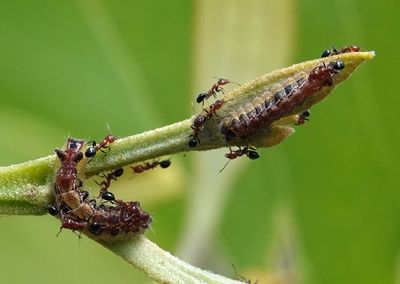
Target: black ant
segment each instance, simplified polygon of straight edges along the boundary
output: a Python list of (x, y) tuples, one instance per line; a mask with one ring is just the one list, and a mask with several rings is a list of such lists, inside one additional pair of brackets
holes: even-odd
[(87, 148), (85, 152), (85, 157), (89, 158), (93, 158), (99, 150), (100, 151), (104, 152), (105, 151), (101, 150), (109, 147), (109, 144), (113, 143), (117, 138), (114, 135), (110, 134), (109, 134), (98, 144), (97, 145), (95, 141), (89, 141), (88, 144), (92, 143), (90, 144), (93, 144)]
[(233, 150), (229, 147), (230, 152), (225, 154), (225, 157), (229, 159), (222, 169), (218, 172), (222, 172), (231, 160), (235, 159), (244, 155), (246, 155), (249, 159), (254, 160), (260, 158), (260, 154), (258, 153), (254, 147), (252, 147), (246, 146), (242, 148), (239, 146), (237, 147), (240, 149), (234, 150)]
[(114, 202), (115, 198), (114, 194), (113, 193), (108, 191), (109, 186), (110, 188), (111, 180), (117, 180), (118, 177), (122, 176), (124, 169), (122, 168), (118, 168), (116, 169), (106, 175), (104, 174), (101, 175), (107, 180), (98, 183), (100, 186), (100, 194), (99, 196), (103, 199), (107, 201)]
[(205, 93), (201, 93), (197, 96), (196, 101), (198, 103), (204, 103), (204, 100), (207, 99), (212, 96), (216, 96), (218, 92), (223, 92), (223, 90), (222, 86), (223, 86), (229, 83), (234, 83), (239, 85), (239, 84), (226, 79), (220, 78), (217, 82), (213, 84), (211, 88), (206, 92)]
[(171, 165), (171, 161), (168, 159), (167, 160), (163, 160), (159, 161), (159, 160), (154, 161), (151, 163), (147, 162), (143, 164), (134, 166), (130, 166), (135, 173), (141, 173), (148, 170), (153, 169), (158, 166), (159, 166), (164, 169), (169, 167)]

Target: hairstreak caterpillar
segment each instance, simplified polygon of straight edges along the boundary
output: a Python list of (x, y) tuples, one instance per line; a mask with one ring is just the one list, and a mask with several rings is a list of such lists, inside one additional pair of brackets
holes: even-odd
[(345, 67), (343, 61), (331, 61), (328, 65), (323, 64), (312, 69), (310, 73), (301, 72), (288, 79), (282, 84), (276, 83), (269, 89), (249, 103), (243, 107), (234, 112), (223, 120), (220, 132), (224, 135), (226, 140), (229, 141), (235, 138), (240, 138), (244, 139), (255, 133), (260, 126), (266, 126), (290, 113), (295, 109), (303, 104), (307, 98), (312, 97), (324, 87), (333, 85), (333, 76)]

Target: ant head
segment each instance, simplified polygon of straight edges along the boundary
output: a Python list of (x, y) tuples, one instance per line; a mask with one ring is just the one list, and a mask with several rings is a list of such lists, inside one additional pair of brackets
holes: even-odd
[(220, 78), (219, 78), (217, 82), (218, 85), (224, 85), (230, 83), (230, 81), (226, 79)]
[(96, 155), (96, 151), (95, 147), (91, 146), (87, 148), (85, 152), (85, 157), (90, 158), (94, 157)]
[(196, 99), (197, 104), (198, 103), (202, 103), (208, 96), (208, 94), (206, 93), (202, 93), (198, 95)]
[(119, 177), (122, 176), (123, 172), (124, 174), (124, 169), (122, 168), (119, 168), (115, 169), (113, 173), (115, 177)]
[(197, 146), (198, 144), (197, 139), (194, 138), (192, 139), (188, 142), (188, 146), (191, 148), (193, 148)]
[(253, 150), (249, 150), (247, 154), (248, 158), (252, 160), (254, 160), (260, 158), (260, 154), (257, 151)]
[(171, 161), (169, 160), (164, 160), (160, 161), (160, 167), (164, 169), (169, 167), (171, 165)]
[(332, 51), (330, 50), (324, 50), (321, 55), (321, 58), (328, 57), (332, 55)]
[(351, 45), (353, 46), (350, 46), (348, 47), (351, 52), (359, 52), (361, 48), (357, 46)]
[(203, 126), (206, 120), (206, 117), (203, 115), (201, 114), (196, 116), (193, 123), (194, 127), (199, 128)]

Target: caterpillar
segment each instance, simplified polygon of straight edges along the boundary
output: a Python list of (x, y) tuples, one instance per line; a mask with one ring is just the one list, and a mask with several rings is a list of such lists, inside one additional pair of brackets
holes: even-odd
[(313, 96), (325, 86), (331, 86), (333, 83), (333, 76), (345, 67), (343, 61), (332, 61), (327, 65), (323, 64), (312, 69), (308, 76), (306, 72), (301, 72), (288, 79), (282, 84), (275, 84), (268, 90), (243, 107), (234, 112), (223, 120), (220, 133), (224, 135), (226, 142), (236, 138), (240, 138), (245, 139), (256, 132), (260, 126), (268, 125), (277, 120), (290, 113), (296, 108), (302, 105), (306, 99)]
[(127, 202), (120, 200), (116, 200), (113, 194), (107, 190), (109, 188), (111, 180), (115, 179), (123, 174), (123, 169), (119, 168), (104, 176), (106, 180), (100, 183), (100, 196), (107, 201), (111, 201), (115, 204), (111, 206), (103, 204), (97, 206), (95, 199), (88, 200), (89, 193), (86, 191), (81, 191), (82, 182), (78, 177), (77, 165), (83, 158), (82, 150), (85, 143), (83, 140), (78, 140), (68, 137), (66, 150), (63, 151), (58, 149), (54, 150), (61, 162), (61, 166), (57, 171), (54, 186), (54, 191), (56, 199), (56, 204), (50, 204), (47, 209), (51, 215), (57, 215), (61, 221), (60, 233), (63, 228), (89, 233), (99, 238), (106, 238), (124, 233), (141, 233), (151, 225), (151, 218), (149, 214), (141, 209), (139, 202)]

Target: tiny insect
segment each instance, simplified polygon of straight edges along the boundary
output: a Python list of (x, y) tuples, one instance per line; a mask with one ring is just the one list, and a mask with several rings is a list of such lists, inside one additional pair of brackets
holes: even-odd
[(213, 104), (210, 105), (209, 110), (205, 109), (202, 110), (205, 112), (206, 112), (205, 119), (205, 120), (209, 120), (210, 119), (214, 116), (217, 116), (216, 112), (222, 107), (225, 102), (223, 99), (218, 99), (220, 100), (216, 100)]
[(132, 166), (130, 166), (134, 172), (135, 173), (143, 173), (143, 172), (148, 170), (153, 169), (158, 166), (159, 166), (164, 169), (168, 168), (171, 164), (171, 162), (168, 158), (167, 160), (156, 160), (150, 163), (151, 162), (147, 162), (143, 164)]
[(358, 52), (360, 51), (360, 47), (352, 45), (353, 46), (349, 46), (339, 49), (340, 50), (336, 49), (333, 45), (332, 50), (324, 50), (322, 53), (321, 58), (327, 57), (331, 56), (345, 53)]
[(88, 144), (93, 144), (87, 148), (85, 152), (85, 157), (89, 158), (93, 158), (96, 154), (98, 151), (105, 152), (102, 150), (108, 148), (111, 143), (115, 142), (117, 138), (114, 135), (110, 134), (109, 134), (98, 144), (97, 145), (95, 141), (89, 141)]
[(208, 99), (209, 97), (214, 96), (214, 97), (218, 94), (216, 93), (222, 92), (223, 94), (223, 88), (221, 87), (229, 83), (231, 83), (238, 84), (236, 83), (226, 79), (220, 78), (217, 82), (213, 84), (211, 88), (206, 92), (205, 93), (201, 93), (197, 96), (196, 101), (198, 103), (204, 103), (204, 100)]
[(262, 126), (266, 126), (279, 119), (289, 114), (295, 109), (303, 104), (308, 98), (312, 97), (320, 91), (323, 87), (332, 86), (333, 82), (333, 76), (339, 73), (346, 66), (342, 61), (333, 61), (326, 65), (325, 63), (312, 69), (308, 76), (305, 72), (301, 72), (293, 77), (288, 79), (284, 84), (276, 84), (260, 96), (254, 99), (252, 103), (248, 103), (244, 108), (240, 108), (224, 119), (220, 131), (225, 136), (225, 140), (229, 141), (235, 138), (245, 139), (256, 132)]
[(205, 124), (207, 119), (205, 115), (201, 114), (200, 114), (196, 116), (191, 127), (193, 129), (194, 133), (194, 134), (190, 136), (191, 138), (188, 143), (188, 146), (192, 148), (196, 147), (200, 142), (199, 136)]
[(188, 146), (192, 148), (196, 147), (200, 142), (199, 136), (207, 121), (211, 119), (215, 116), (217, 116), (216, 112), (222, 107), (226, 100), (220, 99), (214, 102), (214, 103), (210, 105), (209, 109), (202, 109), (205, 113), (205, 115), (201, 114), (197, 115), (195, 118), (191, 127), (194, 131), (194, 134), (190, 136), (191, 138), (188, 143)]
[(114, 194), (112, 192), (108, 191), (109, 186), (110, 187), (112, 179), (113, 180), (117, 180), (117, 178), (121, 177), (124, 172), (124, 168), (117, 168), (106, 175), (104, 174), (100, 175), (105, 178), (105, 180), (99, 183), (100, 187), (100, 192), (99, 197), (107, 201), (114, 202), (115, 198)]
[(260, 155), (254, 147), (252, 147), (246, 146), (242, 148), (239, 145), (237, 150), (233, 150), (229, 147), (230, 152), (225, 154), (225, 157), (229, 159), (227, 162), (219, 172), (222, 172), (231, 160), (235, 159), (244, 155), (248, 157), (249, 159), (254, 160), (260, 158)]

